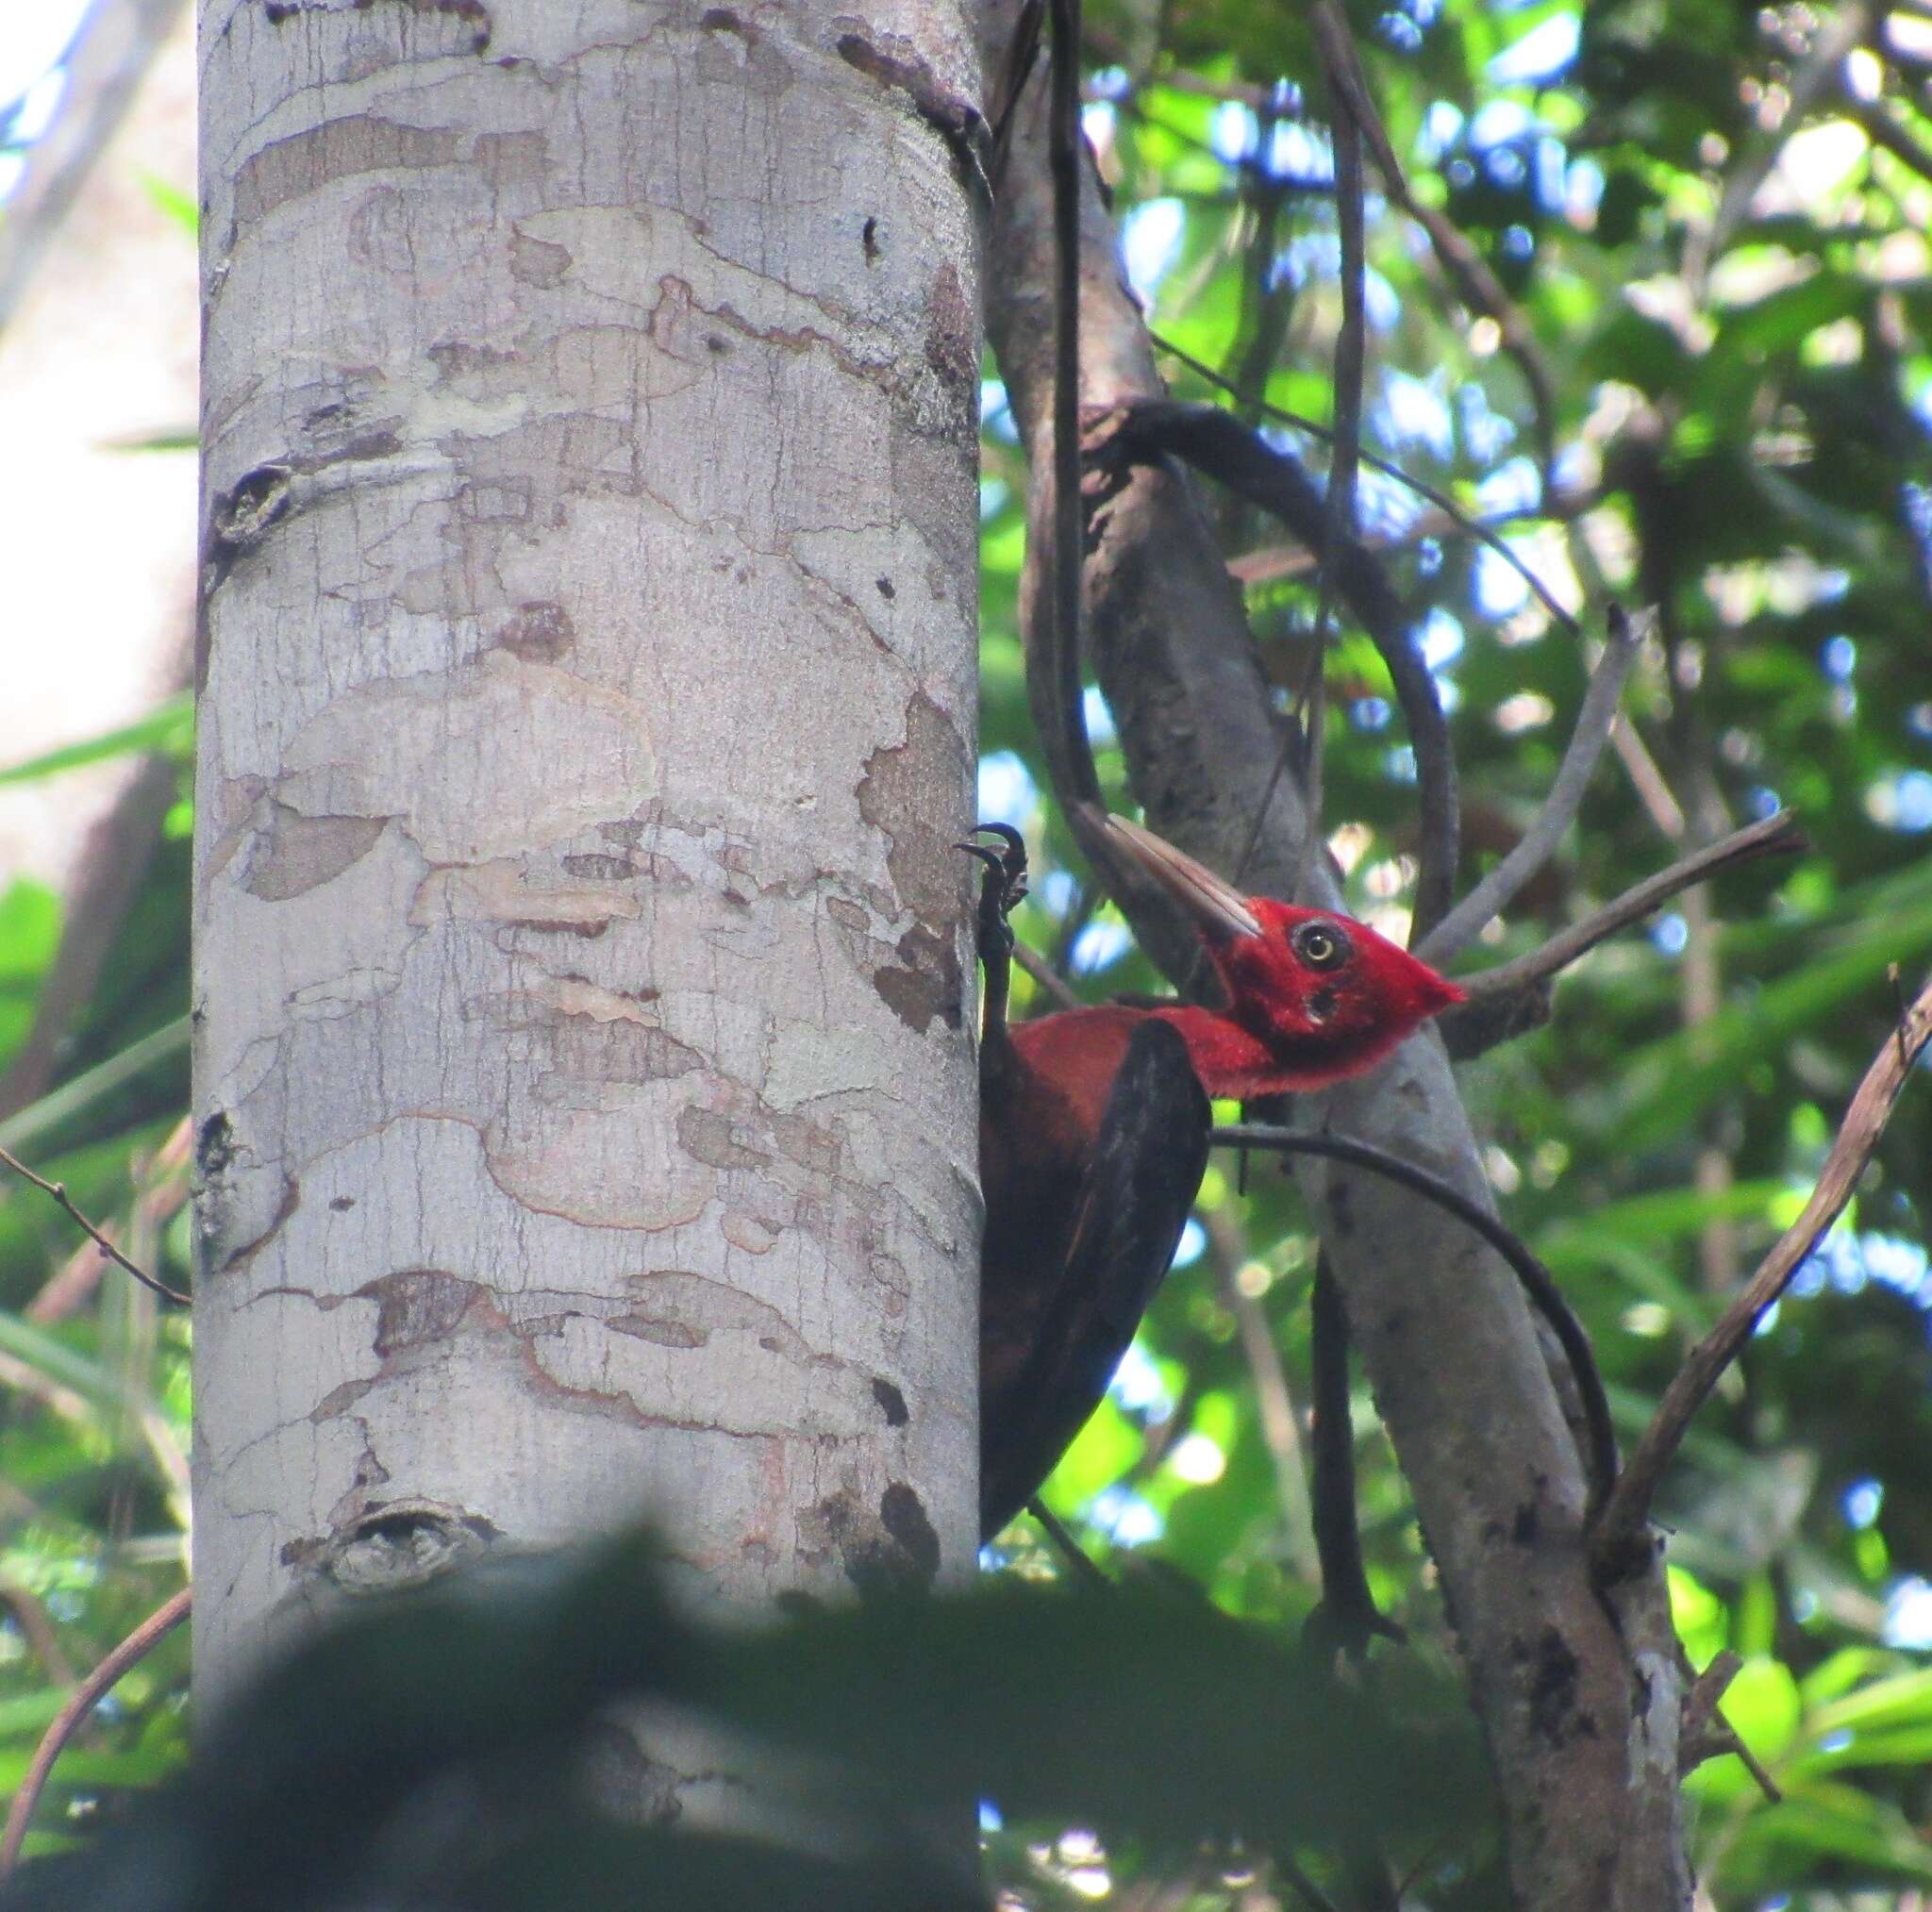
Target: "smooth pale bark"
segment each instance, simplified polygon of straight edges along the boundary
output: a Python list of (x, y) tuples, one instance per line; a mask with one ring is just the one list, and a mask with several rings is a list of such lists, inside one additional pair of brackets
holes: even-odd
[(976, 1210), (966, 858), (974, 749), (977, 317), (976, 212), (933, 104), (977, 91), (974, 45), (957, 7), (675, 8), (617, 0), (423, 7), (204, 0), (205, 517), (195, 1099), (198, 1165), (196, 1651), (205, 1689), (218, 1692), (269, 1633), (336, 1597), (413, 1582), (482, 1552), (558, 1542), (655, 1510), (700, 1603), (968, 1574), (975, 1555)]
[[(1683, 1688), (1660, 1569), (1599, 1597), (1583, 1550), (1583, 1471), (1529, 1311), (1506, 1268), (1450, 1216), (1369, 1176), (1313, 1163), (1299, 1177), (1317, 1207), (1356, 1342), (1416, 1503), (1498, 1775), (1514, 1902), (1527, 1912), (1662, 1912), (1690, 1904), (1678, 1804), (1678, 1732)], [(1215, 868), (1235, 871), (1275, 759), (1279, 733), (1241, 604), (1191, 488), (1173, 469), (1142, 465), (1096, 486), (1085, 575), (1091, 661), (1118, 726), (1134, 789), (1154, 829)], [(1039, 486), (1051, 483), (1052, 221), (1042, 89), (1037, 82), (1019, 116), (988, 256), (989, 330)], [(1301, 1119), (1387, 1148), (1487, 1201), (1487, 1186), (1439, 1036), (1424, 1031), (1383, 1069), (1301, 1110)], [(1114, 233), (1089, 176), (1081, 214), (1082, 405), (1101, 408), (1164, 394), (1141, 315), (1119, 273)], [(1293, 892), (1310, 823), (1293, 775), (1281, 778), (1245, 882), (1261, 894)], [(1193, 938), (1184, 925), (1132, 895), (1122, 898), (1142, 940), (1175, 976), (1191, 973)], [(1018, 0), (996, 0), (989, 14), (988, 70), (999, 70)], [(1022, 599), (1031, 646), (1052, 615), (1050, 590), (1030, 572)], [(1303, 896), (1334, 906), (1338, 889), (1323, 857), (1310, 858)], [(1036, 719), (1050, 740), (1059, 729), (1036, 697)]]

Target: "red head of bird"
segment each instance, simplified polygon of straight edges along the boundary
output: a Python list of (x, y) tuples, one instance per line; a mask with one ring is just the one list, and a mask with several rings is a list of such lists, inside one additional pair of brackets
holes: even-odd
[(1438, 1011), (1465, 999), (1462, 989), (1367, 925), (1340, 913), (1244, 897), (1202, 865), (1127, 819), (1110, 815), (1107, 826), (1116, 846), (1173, 897), (1195, 923), (1229, 997), (1225, 1011), (1182, 1008), (1160, 1012), (1181, 1030), (1204, 1086), (1211, 1096), (1241, 1098), (1321, 1088), (1373, 1067)]

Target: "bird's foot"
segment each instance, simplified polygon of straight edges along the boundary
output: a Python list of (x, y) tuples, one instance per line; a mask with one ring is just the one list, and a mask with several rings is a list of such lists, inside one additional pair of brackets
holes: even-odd
[(980, 860), (987, 867), (981, 885), (977, 923), (978, 954), (982, 964), (1009, 958), (1015, 938), (1007, 918), (1027, 892), (1027, 858), (1023, 836), (1016, 828), (1003, 823), (975, 824), (974, 835), (994, 835), (1007, 846), (1002, 851), (976, 842), (961, 842), (953, 846)]

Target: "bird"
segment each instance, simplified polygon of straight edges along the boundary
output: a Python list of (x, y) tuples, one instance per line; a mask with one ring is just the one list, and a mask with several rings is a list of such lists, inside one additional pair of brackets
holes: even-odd
[(1461, 989), (1369, 926), (1341, 913), (1248, 896), (1132, 820), (1113, 815), (1103, 825), (1113, 849), (1177, 903), (1195, 926), (1226, 1001), (1219, 1009), (1184, 1003), (1082, 1006), (1011, 1024), (1007, 1018), (1012, 934), (1007, 916), (1025, 891), (1025, 849), (1021, 834), (1007, 823), (975, 826), (1005, 845), (958, 844), (986, 864), (978, 906), (978, 947), (985, 978), (980, 1051), (980, 1171), (986, 1208), (980, 1305), (981, 1530), (991, 1539), (1031, 1500), (1102, 1398), (1173, 1258), (1208, 1159), (1211, 1099), (1244, 1099), (1322, 1089), (1372, 1069), (1433, 1015), (1465, 998)]

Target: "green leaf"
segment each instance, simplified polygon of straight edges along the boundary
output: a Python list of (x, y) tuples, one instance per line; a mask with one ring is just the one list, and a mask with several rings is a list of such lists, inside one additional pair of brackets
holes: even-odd
[(137, 752), (158, 751), (184, 760), (192, 750), (193, 693), (184, 690), (167, 699), (134, 723), (8, 768), (0, 768), (0, 786), (34, 781), (75, 768)]
[(156, 208), (192, 238), (199, 234), (198, 208), (192, 192), (151, 173), (142, 172), (141, 181), (147, 197)]

